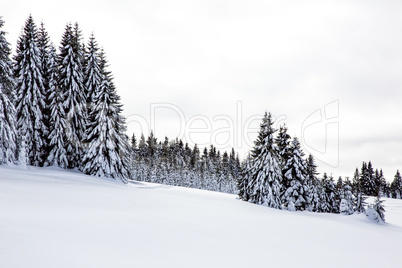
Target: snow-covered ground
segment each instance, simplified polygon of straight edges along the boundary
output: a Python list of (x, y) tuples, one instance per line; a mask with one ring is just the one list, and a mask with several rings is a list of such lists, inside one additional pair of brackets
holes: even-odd
[(385, 203), (387, 224), (383, 225), (372, 223), (364, 214), (351, 216), (281, 211), (240, 201), (233, 195), (190, 189), (138, 182), (125, 185), (115, 181), (86, 176), (78, 173), (41, 168), (18, 169), (0, 166), (0, 267), (42, 267), (83, 267), (201, 267), (205, 268), (220, 267), (402, 267), (402, 201), (387, 199)]

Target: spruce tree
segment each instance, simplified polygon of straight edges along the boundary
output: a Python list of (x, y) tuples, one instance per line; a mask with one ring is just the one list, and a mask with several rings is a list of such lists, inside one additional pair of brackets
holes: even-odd
[(53, 75), (50, 70), (49, 62), (50, 46), (50, 39), (47, 31), (46, 30), (43, 22), (42, 21), (38, 31), (38, 44), (39, 56), (42, 73), (43, 78), (44, 92), (45, 106), (42, 112), (43, 116), (43, 124), (44, 122), (46, 132), (44, 134), (44, 144), (43, 148), (44, 154), (44, 159), (45, 161), (50, 152), (50, 140), (49, 135), (51, 127), (52, 128), (50, 120), (50, 116), (51, 111), (50, 104), (50, 94), (52, 94), (52, 90), (49, 85), (51, 77), (49, 76)]
[(280, 128), (276, 140), (275, 138), (275, 142), (278, 152), (278, 154), (280, 158), (281, 168), (283, 169), (287, 162), (291, 156), (290, 145), (291, 138), (289, 134), (287, 133), (287, 129), (286, 125), (282, 125), (284, 126), (280, 126)]
[(245, 178), (248, 178), (247, 191), (249, 194), (249, 201), (253, 203), (265, 205), (274, 208), (281, 208), (280, 193), (280, 186), (282, 179), (282, 173), (280, 167), (279, 158), (274, 143), (274, 137), (273, 135), (276, 130), (273, 127), (273, 122), (270, 114), (265, 113), (260, 126), (260, 130), (258, 136), (251, 154), (251, 166), (246, 172)]
[(82, 161), (85, 146), (84, 141), (86, 137), (86, 118), (85, 109), (86, 101), (85, 90), (83, 80), (83, 74), (82, 61), (83, 57), (81, 51), (80, 38), (78, 29), (73, 29), (71, 24), (67, 24), (61, 41), (60, 52), (58, 59), (60, 67), (59, 74), (59, 87), (63, 94), (64, 101), (63, 105), (65, 110), (66, 118), (66, 146), (68, 165), (69, 168), (79, 168)]
[(401, 199), (402, 193), (402, 178), (400, 173), (398, 169), (395, 175), (393, 182), (392, 181), (390, 188), (391, 186), (392, 197), (397, 199)]
[(345, 184), (343, 187), (343, 195), (340, 204), (340, 209), (339, 209), (341, 214), (350, 215), (354, 213), (354, 207), (355, 207), (353, 194), (352, 193), (352, 188), (349, 184)]
[(311, 211), (316, 212), (320, 211), (320, 191), (319, 187), (320, 183), (317, 177), (318, 173), (317, 170), (317, 166), (315, 163), (314, 157), (310, 154), (307, 159), (306, 161), (307, 173), (307, 185), (309, 189), (308, 191), (309, 193), (309, 205), (308, 210)]
[(0, 17), (0, 164), (7, 164), (15, 162), (16, 142), (16, 111), (12, 99), (14, 87), (14, 82), (12, 70), (12, 62), (10, 58), (11, 51), (10, 46), (5, 37), (6, 33), (1, 30), (4, 24), (2, 17)]
[[(88, 43), (85, 55), (84, 81), (86, 93), (87, 106), (88, 110), (87, 109), (88, 115), (94, 113), (90, 110), (93, 108), (93, 103), (95, 102), (96, 96), (100, 87), (101, 79), (101, 75), (99, 57), (99, 50), (98, 45), (93, 34), (92, 34)], [(89, 121), (93, 121), (93, 118), (89, 118)]]
[[(43, 112), (46, 108), (45, 97), (45, 90), (40, 58), (40, 52), (37, 45), (37, 29), (32, 17), (30, 15), (25, 24), (23, 32), (18, 41), (17, 48), (17, 54), (15, 57), (15, 65), (14, 72), (16, 76), (16, 108), (18, 136), (18, 151), (26, 151), (28, 156), (27, 163), (38, 166), (43, 164), (44, 144), (45, 136), (47, 132), (44, 122)], [(21, 148), (25, 145), (26, 148)]]
[(303, 157), (304, 155), (300, 146), (299, 140), (295, 137), (293, 140), (289, 150), (290, 152), (290, 156), (283, 169), (283, 184), (286, 185), (281, 196), (282, 204), (287, 207), (291, 201), (296, 210), (305, 210), (308, 206), (308, 197), (307, 172), (307, 166), (305, 161)]
[(369, 206), (366, 212), (366, 215), (371, 219), (380, 223), (384, 223), (385, 221), (385, 210), (384, 203), (383, 205), (384, 200), (381, 200), (380, 195), (378, 195), (375, 200), (373, 204)]
[(67, 168), (68, 164), (66, 146), (66, 139), (65, 135), (66, 131), (66, 127), (65, 110), (63, 106), (65, 100), (63, 93), (58, 86), (58, 72), (57, 57), (55, 49), (52, 44), (49, 49), (48, 62), (48, 85), (50, 94), (48, 98), (49, 108), (49, 116), (48, 120), (49, 124), (48, 149), (49, 152), (46, 159), (45, 166), (53, 166), (63, 168)]
[(360, 187), (360, 177), (358, 168), (356, 168), (353, 178), (352, 184), (353, 194), (357, 195), (357, 192)]
[(93, 112), (90, 116), (94, 118), (97, 124), (88, 135), (88, 140), (92, 140), (91, 141), (84, 157), (84, 166), (83, 170), (85, 173), (97, 176), (104, 176), (112, 178), (117, 178), (126, 183), (129, 176), (130, 161), (130, 157), (128, 139), (125, 133), (125, 121), (121, 114), (122, 110), (119, 97), (116, 93), (110, 72), (107, 71), (107, 62), (104, 54), (102, 51), (99, 55), (101, 75), (101, 83), (95, 98)]

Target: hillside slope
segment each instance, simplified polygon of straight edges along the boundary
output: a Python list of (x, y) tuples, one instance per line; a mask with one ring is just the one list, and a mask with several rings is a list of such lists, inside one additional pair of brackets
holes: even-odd
[(341, 215), (280, 211), (240, 201), (233, 195), (153, 184), (136, 182), (125, 185), (115, 181), (87, 176), (75, 172), (30, 167), (26, 170), (0, 166), (0, 267), (154, 267), (349, 267), (399, 267), (402, 262), (400, 251), (402, 240), (402, 200), (386, 200), (386, 225), (381, 225), (371, 222), (363, 215), (345, 216)]

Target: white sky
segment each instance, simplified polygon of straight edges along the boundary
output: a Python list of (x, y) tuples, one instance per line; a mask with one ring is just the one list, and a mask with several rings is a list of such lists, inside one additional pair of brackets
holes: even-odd
[(170, 139), (180, 135), (186, 142), (204, 145), (211, 142), (223, 150), (234, 146), (242, 158), (249, 149), (260, 120), (255, 117), (269, 111), (278, 118), (278, 122), (287, 124), (291, 135), (301, 138), (306, 152), (313, 153), (319, 161), (319, 171), (331, 173), (335, 176), (352, 176), (356, 166), (361, 167), (361, 162), (371, 160), (375, 168), (382, 168), (388, 180), (392, 180), (397, 169), (402, 170), (402, 15), (402, 1), (269, 1), (202, 0), (164, 1), (145, 0), (137, 1), (88, 1), (84, 0), (58, 1), (31, 0), (23, 1), (15, 0), (3, 5), (1, 14), (6, 23), (4, 28), (9, 33), (7, 37), (13, 48), (27, 17), (31, 12), (37, 24), (43, 21), (54, 43), (58, 47), (66, 22), (79, 22), (86, 39), (93, 31), (99, 44), (105, 48), (128, 121), (129, 134), (135, 131), (138, 138), (142, 127), (147, 135), (150, 124), (161, 141), (166, 134)]

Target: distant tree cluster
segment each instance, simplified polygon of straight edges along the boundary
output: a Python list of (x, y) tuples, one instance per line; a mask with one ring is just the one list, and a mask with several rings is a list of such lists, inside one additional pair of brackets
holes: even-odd
[(265, 113), (261, 124), (259, 133), (253, 149), (243, 165), (242, 175), (238, 182), (239, 196), (242, 200), (278, 209), (297, 210), (306, 210), (316, 212), (341, 213), (349, 215), (356, 212), (360, 213), (365, 211), (365, 199), (363, 195), (361, 179), (357, 186), (347, 178), (344, 182), (340, 176), (336, 184), (333, 177), (324, 173), (322, 178), (318, 178), (317, 168), (313, 156), (309, 155), (306, 160), (299, 141), (296, 137), (292, 139), (287, 133), (287, 126), (281, 126), (279, 131), (273, 127), (274, 123), (270, 114)]
[[(67, 24), (58, 53), (52, 43), (42, 23), (38, 30), (31, 15), (28, 17), (17, 45), (16, 55), (10, 60), (11, 51), (5, 37), (5, 32), (0, 31), (0, 163), (15, 163), (23, 165), (52, 166), (63, 168), (75, 168), (88, 174), (116, 178), (126, 181), (129, 176), (130, 162), (128, 139), (125, 134), (126, 128), (119, 97), (114, 86), (112, 75), (107, 69), (108, 65), (104, 51), (100, 50), (92, 34), (86, 47), (82, 41), (82, 36), (78, 24)], [(4, 23), (0, 16), (0, 30)]]
[(170, 140), (166, 137), (163, 142), (158, 142), (152, 131), (146, 140), (143, 134), (138, 142), (133, 134), (131, 142), (133, 156), (132, 173), (134, 180), (166, 184), (230, 193), (235, 193), (237, 190), (237, 180), (239, 179), (241, 170), (239, 158), (233, 149), (229, 154), (225, 151), (222, 155), (212, 144), (209, 149), (205, 148), (202, 153), (196, 144), (192, 149), (180, 139)]
[(374, 172), (371, 161), (367, 162), (363, 162), (360, 174), (358, 169), (356, 168), (353, 179), (353, 186), (355, 191), (360, 190), (364, 195), (371, 196), (379, 196), (391, 198), (401, 199), (402, 187), (402, 182), (401, 175), (398, 169), (391, 184), (387, 182), (383, 174), (382, 169), (378, 170), (377, 168)]

